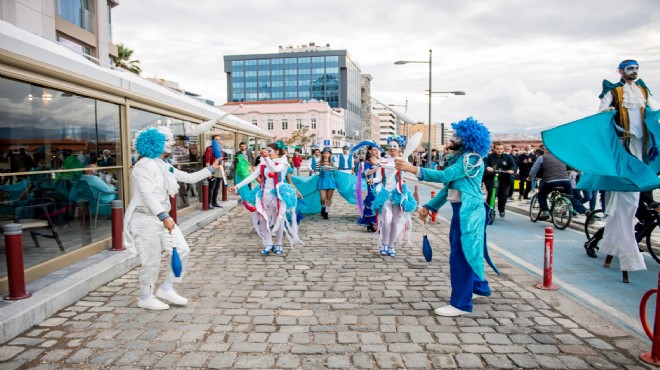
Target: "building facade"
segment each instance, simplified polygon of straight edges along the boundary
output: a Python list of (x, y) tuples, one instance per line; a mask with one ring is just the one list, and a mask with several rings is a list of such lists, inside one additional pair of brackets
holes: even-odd
[(303, 100), (314, 100), (327, 102), (331, 108), (344, 108), (345, 125), (342, 131), (346, 132), (347, 140), (353, 143), (358, 141), (361, 128), (361, 69), (346, 50), (331, 50), (329, 45), (322, 47), (311, 43), (300, 47), (280, 47), (279, 53), (266, 54), (230, 55), (224, 57), (224, 70), (227, 75), (227, 94), (229, 102), (249, 102), (298, 99)]
[(120, 3), (115, 0), (64, 0), (42, 1), (18, 0), (3, 0), (0, 4), (0, 19), (5, 21), (29, 32), (40, 36), (51, 41), (56, 42), (97, 63), (106, 66), (111, 65), (111, 57), (116, 57), (118, 53), (117, 46), (112, 43), (111, 10)]
[[(404, 135), (410, 137), (418, 132), (422, 132), (422, 140), (420, 146), (417, 148), (420, 150), (427, 147), (429, 142), (429, 126), (425, 123), (415, 123), (411, 124), (400, 124), (397, 131), (399, 135)], [(431, 125), (431, 149), (444, 149), (444, 145), (441, 143), (442, 137), (442, 132), (443, 124), (434, 124)], [(453, 131), (445, 128), (445, 145), (451, 136)]]
[(378, 132), (379, 139), (377, 142), (382, 146), (387, 146), (387, 138), (397, 132), (397, 117), (390, 108), (379, 103), (374, 103), (372, 106), (372, 111), (374, 115), (378, 117), (379, 121), (379, 128)]
[[(237, 105), (241, 104), (244, 106), (233, 112), (235, 116), (249, 122), (253, 125), (269, 132), (277, 139), (283, 140), (287, 138), (291, 138), (294, 132), (307, 127), (306, 135), (311, 139), (308, 144), (302, 144), (303, 153), (309, 153), (311, 149), (324, 147), (339, 148), (346, 144), (343, 128), (345, 110), (338, 108), (331, 108), (327, 102), (312, 100), (305, 101), (297, 100), (260, 102), (228, 103), (221, 107), (224, 110), (230, 110)], [(302, 143), (290, 143), (297, 146)]]
[[(367, 139), (371, 138), (373, 133), (372, 128), (372, 105), (371, 86), (372, 76), (368, 74), (362, 74), (361, 95), (361, 118), (360, 139)], [(379, 141), (379, 130), (376, 130), (377, 136)]]

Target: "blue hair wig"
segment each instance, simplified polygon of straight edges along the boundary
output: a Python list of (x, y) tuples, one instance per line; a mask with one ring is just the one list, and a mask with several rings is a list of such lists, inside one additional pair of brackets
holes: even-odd
[(491, 139), (489, 130), (481, 123), (471, 117), (451, 124), (454, 130), (456, 135), (462, 139), (462, 147), (469, 151), (473, 151), (483, 156), (487, 155), (491, 145)]
[(155, 128), (150, 128), (146, 130), (139, 133), (136, 140), (135, 147), (140, 156), (150, 158), (155, 158), (159, 157), (163, 153), (165, 146), (166, 139), (165, 135), (161, 133)]

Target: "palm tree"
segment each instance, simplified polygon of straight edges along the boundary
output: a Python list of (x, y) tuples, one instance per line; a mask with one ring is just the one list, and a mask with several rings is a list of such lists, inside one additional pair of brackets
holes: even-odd
[(117, 45), (118, 49), (118, 57), (112, 57), (113, 64), (118, 67), (120, 67), (138, 75), (141, 73), (140, 60), (131, 60), (132, 55), (134, 51), (131, 49), (126, 47), (121, 43)]

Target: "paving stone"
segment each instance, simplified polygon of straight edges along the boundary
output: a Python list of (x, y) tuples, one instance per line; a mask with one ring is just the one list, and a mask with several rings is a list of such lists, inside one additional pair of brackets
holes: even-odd
[(210, 353), (200, 352), (191, 352), (193, 353), (188, 353), (183, 356), (180, 360), (177, 366), (180, 367), (198, 367), (196, 368), (204, 367), (204, 365), (210, 356)]
[(534, 356), (535, 361), (542, 367), (544, 368), (555, 369), (562, 369), (566, 368), (566, 367), (563, 362), (562, 362), (557, 358), (553, 356), (539, 355), (535, 355), (537, 356)]
[(210, 368), (217, 369), (228, 368), (232, 368), (237, 356), (235, 353), (226, 352), (228, 353), (223, 353), (213, 356), (209, 361), (207, 365)]
[(346, 369), (351, 367), (350, 359), (349, 356), (343, 355), (331, 355), (333, 356), (328, 356), (327, 361), (326, 363), (328, 368), (335, 369), (339, 368), (340, 369)]
[(401, 355), (397, 353), (375, 353), (374, 356), (375, 361), (378, 368), (391, 369), (393, 368), (396, 369), (404, 368), (404, 364)]
[(581, 359), (577, 357), (573, 356), (565, 356), (561, 355), (563, 356), (557, 356), (557, 360), (558, 359), (568, 367), (566, 368), (573, 369), (588, 369), (589, 367), (587, 363)]
[(482, 357), (486, 363), (487, 367), (493, 368), (510, 369), (515, 368), (514, 364), (508, 359), (506, 355), (484, 354)]
[(452, 355), (448, 354), (430, 354), (429, 357), (431, 361), (433, 368), (456, 368), (457, 364)]
[(464, 369), (479, 368), (483, 368), (483, 364), (479, 356), (472, 354), (459, 353), (455, 355), (455, 359), (459, 367)]
[(615, 369), (618, 367), (605, 359), (601, 356), (587, 356), (585, 359), (590, 365), (596, 368), (601, 369)]
[(0, 346), (0, 361), (4, 361), (8, 360), (16, 355), (21, 352), (25, 350), (25, 348), (17, 346)]
[(510, 354), (508, 357), (513, 361), (515, 365), (521, 368), (530, 369), (534, 369), (539, 367), (539, 365), (531, 356), (524, 354)]
[(412, 369), (416, 368), (421, 369), (427, 369), (430, 367), (430, 363), (425, 353), (420, 353), (416, 354), (403, 354), (402, 357), (404, 363), (408, 369)]

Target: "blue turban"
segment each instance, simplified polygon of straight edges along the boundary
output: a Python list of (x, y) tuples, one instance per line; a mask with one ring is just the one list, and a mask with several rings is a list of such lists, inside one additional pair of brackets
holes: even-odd
[(617, 68), (622, 70), (629, 66), (634, 65), (640, 66), (639, 65), (639, 63), (637, 61), (633, 60), (624, 60), (626, 61), (622, 61)]

